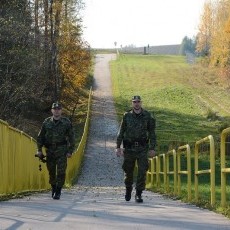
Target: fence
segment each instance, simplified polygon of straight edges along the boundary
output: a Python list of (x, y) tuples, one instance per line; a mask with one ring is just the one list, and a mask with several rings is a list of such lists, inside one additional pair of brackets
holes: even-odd
[(228, 134), (230, 134), (230, 127), (228, 128), (223, 130), (221, 134), (221, 203), (222, 207), (225, 207), (226, 205), (226, 174), (229, 173), (230, 173), (230, 168), (226, 168), (226, 156), (225, 158), (226, 152), (226, 139)]
[(76, 176), (77, 173), (79, 173), (79, 171), (81, 163), (83, 156), (86, 143), (88, 134), (89, 125), (91, 106), (91, 99), (92, 94), (90, 89), (88, 104), (88, 108), (87, 115), (85, 123), (83, 135), (82, 134), (81, 140), (78, 147), (76, 151), (70, 159), (68, 159), (68, 163), (67, 168), (65, 185), (71, 185), (73, 181), (73, 180)]
[[(34, 139), (23, 132), (16, 129), (10, 126), (4, 121), (0, 120), (0, 174), (1, 178), (0, 189), (0, 195), (7, 195), (22, 192), (32, 191), (43, 190), (50, 188), (48, 180), (48, 173), (46, 167), (42, 167), (42, 171), (38, 170), (39, 163), (38, 159), (35, 159), (34, 155), (37, 149), (36, 142)], [(87, 118), (86, 119), (83, 135), (77, 150), (69, 160), (68, 158), (68, 163), (66, 179), (66, 185), (72, 184), (71, 183), (79, 169), (84, 151), (84, 149), (88, 132), (89, 120), (90, 109), (91, 101), (91, 91), (90, 89), (88, 104)]]
[[(163, 175), (163, 188), (165, 193), (169, 192), (169, 175), (173, 175), (173, 191), (175, 195), (181, 195), (181, 175), (187, 175), (187, 198), (190, 202), (192, 198), (192, 185), (191, 181), (192, 173), (193, 171), (194, 179), (194, 198), (197, 202), (199, 198), (198, 187), (199, 189), (199, 183), (198, 176), (204, 174), (210, 174), (210, 202), (212, 206), (216, 204), (216, 194), (215, 187), (216, 189), (215, 178), (215, 168), (217, 167), (215, 164), (215, 145), (214, 140), (212, 135), (211, 135), (200, 140), (195, 143), (194, 164), (194, 168), (191, 167), (191, 159), (190, 146), (186, 145), (178, 147), (177, 151), (174, 149), (170, 151), (165, 154), (164, 153), (149, 159), (149, 169), (147, 173), (146, 180), (146, 188), (157, 188), (161, 187), (161, 178)], [(226, 153), (226, 141), (227, 137), (230, 133), (230, 127), (223, 130), (221, 134), (221, 170), (220, 168), (221, 176), (221, 206), (224, 207), (226, 206), (226, 174), (230, 172), (230, 168), (226, 168), (226, 161), (225, 157)], [(204, 169), (200, 168), (199, 162), (200, 148), (199, 148), (202, 143), (208, 144), (208, 154), (210, 161), (209, 169)], [(181, 168), (182, 166), (181, 159), (181, 155), (185, 155), (187, 160), (186, 165), (183, 165), (187, 169), (183, 170)], [(170, 170), (169, 166), (170, 164), (173, 170)], [(171, 164), (169, 163), (171, 158)]]
[[(211, 192), (211, 205), (214, 205), (215, 203), (215, 153), (214, 140), (212, 136), (210, 134), (209, 136), (204, 138), (200, 140), (195, 143), (195, 186), (195, 200), (198, 201), (198, 184), (199, 186), (198, 180), (198, 176), (204, 174), (210, 174)], [(210, 168), (208, 169), (199, 170), (198, 160), (199, 150), (199, 146), (206, 141), (209, 141), (210, 147)]]
[(124, 47), (118, 51), (120, 51), (120, 53), (137, 54), (143, 54), (160, 55), (180, 55), (181, 44), (176, 44), (174, 45), (169, 45), (155, 46), (137, 47)]
[[(179, 196), (181, 193), (181, 176), (183, 175), (187, 175), (187, 187), (188, 199), (190, 202), (191, 198), (191, 154), (190, 147), (187, 143), (187, 145), (181, 146), (178, 148), (177, 155), (175, 156), (179, 156), (177, 158), (177, 175), (178, 179), (177, 182), (178, 186), (177, 187), (177, 192)], [(186, 170), (181, 170), (182, 166), (181, 161), (181, 156), (186, 154), (187, 158)]]

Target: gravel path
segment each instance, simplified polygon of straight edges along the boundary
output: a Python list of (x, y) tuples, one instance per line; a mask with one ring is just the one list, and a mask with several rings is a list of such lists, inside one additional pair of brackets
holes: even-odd
[(165, 198), (161, 195), (145, 191), (143, 195), (144, 203), (140, 204), (135, 203), (133, 196), (130, 202), (124, 201), (124, 194), (123, 173), (121, 169), (122, 159), (116, 157), (114, 152), (116, 135), (118, 130), (118, 125), (111, 93), (111, 85), (108, 62), (116, 56), (113, 55), (97, 55), (95, 70), (95, 81), (93, 93), (93, 100), (91, 122), (87, 146), (86, 146), (84, 163), (82, 168), (82, 172), (76, 185), (69, 190), (64, 189), (60, 200), (52, 200), (50, 193), (35, 194), (31, 196), (3, 202), (0, 202), (0, 230), (4, 229), (11, 230), (17, 229), (24, 230), (61, 230), (65, 229), (96, 230), (150, 230), (154, 229), (161, 230), (219, 230), (226, 229), (230, 230), (230, 220), (221, 215), (219, 215), (207, 210), (200, 209), (194, 206)]
[(108, 62), (116, 56), (107, 55), (109, 56), (97, 56), (95, 70), (95, 80), (93, 89), (92, 108), (90, 127), (87, 146), (86, 147), (84, 165), (83, 163), (82, 173), (78, 181), (78, 187), (84, 186), (87, 187), (100, 187), (109, 189), (113, 189), (113, 187), (119, 187), (123, 186), (123, 174), (121, 168), (121, 158), (117, 158), (114, 150), (118, 128), (118, 123), (111, 91), (111, 83)]

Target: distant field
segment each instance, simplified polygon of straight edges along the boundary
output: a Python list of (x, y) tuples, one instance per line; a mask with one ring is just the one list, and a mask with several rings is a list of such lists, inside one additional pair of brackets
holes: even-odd
[(201, 67), (199, 64), (191, 65), (187, 64), (184, 56), (130, 55), (121, 55), (118, 60), (111, 62), (111, 69), (113, 85), (113, 90), (117, 111), (120, 118), (124, 112), (130, 108), (131, 102), (130, 100), (133, 95), (141, 95), (143, 100), (143, 106), (155, 115), (157, 123), (158, 151), (169, 147), (167, 145), (176, 146), (186, 143), (193, 143), (198, 140), (211, 134), (218, 139), (220, 129), (230, 125), (229, 119), (230, 113), (229, 86), (219, 80), (216, 73), (213, 69)]

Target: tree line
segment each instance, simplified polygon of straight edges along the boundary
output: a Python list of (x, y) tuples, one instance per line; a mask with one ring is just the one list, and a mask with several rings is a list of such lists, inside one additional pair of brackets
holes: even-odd
[(225, 79), (230, 80), (230, 0), (209, 0), (205, 2), (202, 15), (199, 26), (199, 31), (197, 35), (197, 39), (196, 50), (206, 60), (206, 64), (217, 67), (220, 71), (221, 75)]
[(82, 38), (82, 29), (80, 13), (85, 4), (80, 0), (1, 0), (0, 7), (0, 102), (0, 119), (5, 120), (17, 127), (22, 121), (21, 119), (29, 118), (33, 112), (38, 114), (42, 111), (49, 111), (52, 101), (60, 101), (64, 103), (67, 110), (73, 113), (80, 101), (90, 80), (89, 73), (91, 62), (90, 47)]

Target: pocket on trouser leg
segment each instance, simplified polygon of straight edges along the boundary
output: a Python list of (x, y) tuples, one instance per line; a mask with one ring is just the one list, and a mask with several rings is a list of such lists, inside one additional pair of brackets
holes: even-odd
[(65, 157), (60, 157), (62, 158), (58, 159), (57, 166), (57, 184), (60, 188), (61, 187), (64, 185), (65, 181), (66, 172), (67, 164), (67, 158)]
[(49, 174), (49, 183), (52, 184), (56, 184), (56, 163), (54, 159), (50, 157), (47, 157), (47, 161), (46, 164)]
[(129, 162), (125, 161), (123, 164), (123, 167), (122, 167), (125, 173), (124, 174), (124, 182), (127, 188), (128, 187), (132, 187), (133, 181), (133, 175), (134, 167), (132, 163), (133, 162)]
[(142, 174), (146, 173), (147, 172), (149, 167), (148, 162), (148, 158), (142, 158), (138, 159), (138, 169), (141, 173)]
[(122, 167), (122, 168), (124, 171), (125, 172), (129, 172), (134, 170), (135, 165), (135, 161), (125, 160), (124, 161)]

